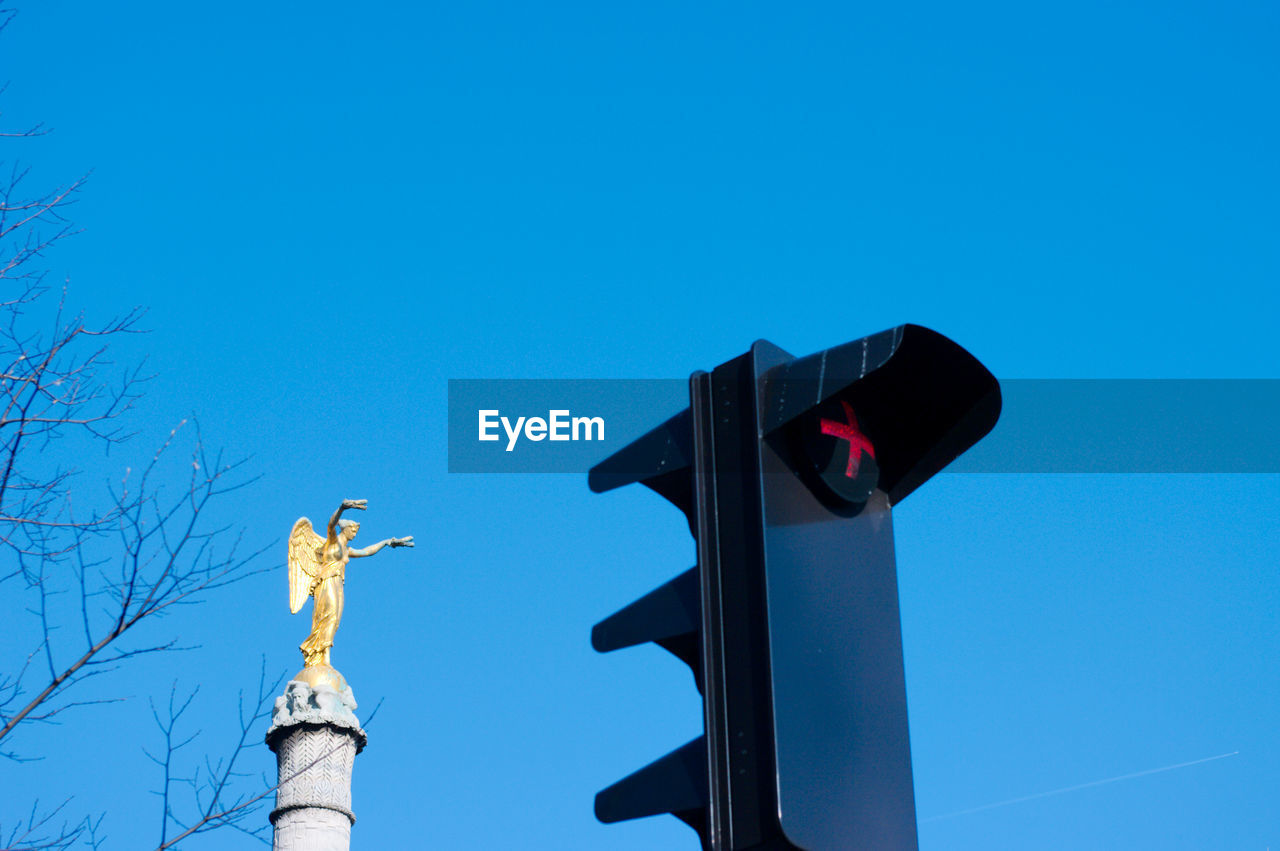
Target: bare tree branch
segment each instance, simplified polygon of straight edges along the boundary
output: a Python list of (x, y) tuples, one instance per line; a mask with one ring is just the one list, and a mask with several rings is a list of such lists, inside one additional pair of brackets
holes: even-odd
[[(46, 718), (68, 709), (71, 704), (49, 705), (91, 674), (85, 667), (115, 664), (143, 654), (175, 648), (174, 641), (125, 649), (115, 644), (137, 625), (178, 603), (257, 573), (251, 564), (263, 550), (244, 553), (240, 537), (227, 540), (223, 529), (204, 530), (199, 522), (211, 499), (244, 485), (244, 480), (227, 481), (239, 468), (240, 462), (229, 464), (207, 454), (197, 428), (187, 484), (168, 498), (155, 483), (178, 428), (132, 484), (127, 475), (120, 488), (113, 491), (111, 508), (98, 518), (110, 518), (110, 529), (96, 519), (91, 526), (72, 526), (66, 543), (51, 544), (47, 532), (38, 542), (50, 547), (42, 559), (28, 559), (25, 547), (19, 550), (19, 574), (38, 603), (34, 611), (44, 637), (39, 645), (48, 675), (42, 687), (29, 693), (25, 688), (29, 666), (0, 684), (0, 741), (39, 708)], [(59, 660), (49, 612), (53, 571), (61, 573), (78, 597), (71, 620), (79, 620), (85, 638), (78, 649), (71, 647), (68, 662)], [(117, 571), (91, 571), (86, 568), (86, 552), (106, 546), (116, 551)], [(80, 569), (65, 569), (66, 553), (74, 553)], [(37, 541), (28, 536), (26, 547)]]
[[(176, 846), (178, 842), (201, 831), (225, 824), (232, 824), (239, 821), (246, 814), (253, 811), (267, 796), (275, 792), (283, 785), (301, 776), (343, 748), (348, 746), (347, 743), (340, 743), (323, 752), (293, 773), (255, 795), (242, 801), (237, 801), (218, 813), (208, 813), (178, 836), (158, 846), (154, 851), (166, 851)], [(363, 723), (365, 728), (369, 727), (382, 704), (381, 699)], [(271, 842), (263, 836), (258, 836), (265, 842)]]
[[(141, 364), (121, 367), (111, 360), (111, 344), (142, 330), (139, 307), (96, 323), (69, 306), (66, 289), (47, 285), (47, 252), (79, 231), (66, 216), (85, 185), (86, 175), (49, 190), (31, 189), (29, 169), (14, 157), (47, 130), (41, 123), (14, 126), (0, 115), (0, 592), (6, 608), (0, 615), (11, 656), (0, 661), (0, 763), (33, 760), (14, 745), (19, 736), (121, 699), (103, 686), (122, 677), (137, 658), (182, 648), (177, 634), (156, 631), (161, 616), (261, 570), (255, 560), (262, 550), (245, 544), (242, 533), (210, 521), (223, 497), (252, 481), (241, 461), (229, 460), (207, 447), (195, 420), (179, 423), (155, 453), (110, 485), (96, 487), (81, 470), (90, 449), (106, 455), (132, 436), (130, 413), (149, 379)], [(262, 676), (256, 703), (242, 699), (239, 740), (228, 757), (186, 771), (174, 768), (195, 736), (179, 733), (195, 692), (179, 700), (176, 685), (166, 707), (152, 706), (153, 717), (165, 735), (162, 845), (172, 831), (236, 825), (241, 798), (234, 796), (251, 725), (261, 720), (268, 684)], [(27, 816), (0, 823), (0, 851), (103, 847), (103, 818), (68, 819), (66, 800), (49, 811), (35, 803)], [(188, 814), (175, 806), (172, 790), (191, 785), (198, 806)], [(16, 12), (0, 4), (0, 31), (12, 21)], [(16, 804), (6, 793), (6, 808)]]
[[(237, 764), (249, 749), (261, 739), (260, 723), (271, 716), (275, 695), (285, 680), (285, 671), (270, 681), (266, 674), (265, 656), (261, 665), (256, 697), (247, 704), (243, 690), (238, 699), (239, 736), (228, 756), (216, 761), (206, 757), (203, 764), (194, 769), (191, 777), (181, 778), (173, 776), (173, 760), (178, 750), (193, 740), (198, 733), (177, 742), (174, 732), (178, 720), (194, 695), (194, 691), (175, 712), (176, 684), (171, 692), (168, 716), (163, 719), (155, 712), (155, 719), (165, 738), (166, 752), (163, 758), (147, 754), (164, 772), (162, 789), (156, 793), (162, 800), (160, 839), (159, 848), (169, 848), (188, 836), (222, 827), (230, 827), (269, 843), (270, 826), (265, 821), (252, 829), (242, 823), (255, 812), (267, 792), (252, 797), (231, 791), (249, 774), (237, 770)], [(183, 783), (191, 788), (191, 816), (185, 818), (179, 815), (172, 788), (175, 783)], [(171, 824), (183, 831), (172, 839), (167, 838)]]
[(101, 822), (101, 817), (96, 821), (86, 818), (74, 824), (64, 821), (56, 828), (52, 824), (71, 799), (68, 798), (51, 810), (40, 812), (38, 801), (33, 802), (31, 810), (26, 819), (7, 832), (0, 824), (0, 841), (3, 845), (2, 851), (63, 851), (70, 848), (84, 836), (94, 837)]

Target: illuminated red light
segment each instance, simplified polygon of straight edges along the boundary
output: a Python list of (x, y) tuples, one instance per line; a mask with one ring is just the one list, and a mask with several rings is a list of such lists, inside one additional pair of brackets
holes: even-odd
[(874, 460), (876, 452), (871, 442), (859, 429), (857, 420), (850, 403), (840, 400), (848, 422), (842, 423), (824, 418), (820, 420), (821, 434), (835, 437), (849, 442), (849, 450), (848, 461), (845, 472), (846, 477), (852, 479), (857, 476), (863, 450)]

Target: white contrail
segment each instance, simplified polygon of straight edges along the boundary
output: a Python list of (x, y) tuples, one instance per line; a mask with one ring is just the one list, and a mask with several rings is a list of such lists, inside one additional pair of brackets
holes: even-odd
[(1232, 752), (1181, 763), (1118, 776), (1011, 799), (954, 812), (922, 819), (921, 823), (931, 822), (970, 814), (1019, 803), (1075, 791), (1196, 765), (1237, 755), (1239, 751)]

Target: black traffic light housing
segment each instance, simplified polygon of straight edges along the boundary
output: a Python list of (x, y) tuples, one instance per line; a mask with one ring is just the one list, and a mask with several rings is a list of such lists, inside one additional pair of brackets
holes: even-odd
[(594, 627), (592, 645), (601, 653), (653, 640), (690, 665), (704, 702), (704, 735), (597, 794), (596, 815), (604, 823), (670, 812), (693, 826), (709, 851), (757, 849), (914, 849), (916, 832), (890, 508), (990, 431), (1000, 414), (1000, 391), (995, 378), (965, 350), (933, 330), (906, 325), (802, 358), (760, 340), (746, 354), (690, 379), (690, 407), (592, 468), (588, 484), (598, 492), (640, 481), (682, 508), (697, 542), (697, 565)]

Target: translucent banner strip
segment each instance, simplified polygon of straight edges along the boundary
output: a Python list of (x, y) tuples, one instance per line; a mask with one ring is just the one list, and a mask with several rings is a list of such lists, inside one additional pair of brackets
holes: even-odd
[[(1003, 409), (999, 422), (988, 436), (944, 471), (959, 473), (1280, 473), (1280, 379), (1002, 379)], [(680, 379), (453, 379), (448, 388), (448, 470), (455, 473), (584, 473), (592, 466), (688, 405), (688, 382)]]

